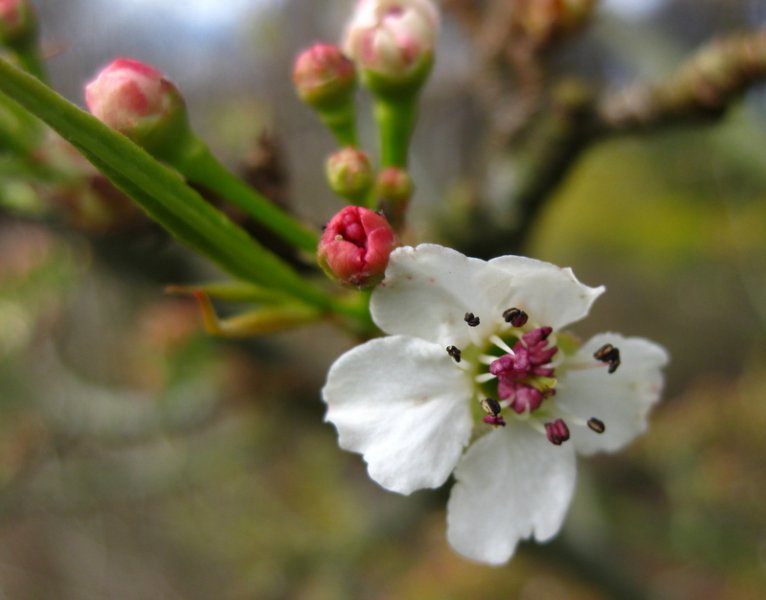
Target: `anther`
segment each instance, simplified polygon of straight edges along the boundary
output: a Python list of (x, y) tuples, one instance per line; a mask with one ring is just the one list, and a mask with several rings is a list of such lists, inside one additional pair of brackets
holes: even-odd
[(608, 373), (610, 374), (614, 373), (621, 364), (620, 353), (619, 349), (615, 347), (611, 344), (607, 343), (598, 349), (593, 355), (598, 361), (609, 364)]
[(466, 312), (464, 316), (464, 321), (471, 327), (477, 327), (480, 323), (480, 317), (476, 316), (471, 312)]
[(604, 433), (605, 429), (605, 424), (600, 420), (594, 417), (587, 420), (587, 426), (593, 431), (599, 434)]
[(481, 419), (485, 423), (496, 427), (499, 426), (506, 426), (506, 423), (504, 419), (501, 415), (486, 415)]
[(502, 409), (500, 403), (491, 397), (487, 397), (481, 401), (482, 408), (485, 412), (494, 416), (498, 416)]
[(446, 347), (446, 351), (450, 357), (454, 359), (456, 363), (461, 363), (461, 350), (453, 345), (449, 345), (451, 346)]
[(561, 419), (557, 419), (552, 422), (545, 423), (544, 426), (547, 439), (554, 445), (561, 445), (562, 443), (570, 438), (570, 432), (565, 422)]
[(528, 319), (527, 313), (522, 310), (518, 308), (513, 307), (506, 310), (502, 313), (503, 318), (506, 323), (510, 323), (514, 327), (521, 327), (527, 323)]

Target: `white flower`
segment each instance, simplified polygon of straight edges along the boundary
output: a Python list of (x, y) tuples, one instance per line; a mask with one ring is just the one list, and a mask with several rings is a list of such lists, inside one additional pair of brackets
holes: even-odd
[[(571, 499), (576, 476), (575, 451), (585, 454), (620, 449), (645, 429), (648, 411), (658, 399), (662, 385), (661, 367), (668, 361), (665, 349), (648, 341), (610, 333), (597, 335), (577, 349), (574, 338), (558, 329), (586, 316), (594, 300), (605, 290), (582, 285), (570, 270), (523, 257), (507, 256), (485, 262), (437, 245), (399, 248), (392, 253), (384, 282), (372, 294), (371, 311), (375, 323), (390, 336), (369, 341), (345, 353), (332, 365), (322, 395), (328, 406), (326, 419), (337, 427), (340, 447), (363, 455), (371, 478), (387, 489), (403, 494), (442, 485), (454, 469), (456, 481), (448, 504), (448, 539), (455, 549), (468, 558), (496, 565), (510, 559), (520, 539), (531, 537), (546, 542), (558, 532)], [(483, 432), (464, 454), (476, 422)]]

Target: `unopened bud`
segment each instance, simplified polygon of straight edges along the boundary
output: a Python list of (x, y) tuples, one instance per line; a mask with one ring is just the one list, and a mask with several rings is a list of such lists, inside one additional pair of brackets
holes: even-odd
[(405, 170), (395, 167), (389, 167), (381, 170), (376, 179), (374, 192), (378, 203), (378, 207), (386, 216), (394, 228), (398, 230), (402, 227), (409, 202), (414, 190), (413, 180)]
[(328, 276), (344, 285), (360, 288), (369, 288), (380, 282), (383, 278), (394, 243), (394, 232), (383, 216), (371, 210), (356, 206), (347, 206), (335, 215), (327, 225), (320, 241), (318, 251), (318, 262)]
[(433, 53), (439, 26), (439, 12), (431, 0), (359, 0), (351, 20), (346, 27), (343, 46), (346, 53), (354, 59), (365, 76), (365, 82), (375, 91), (376, 84), (391, 85), (403, 85), (417, 87), (425, 80), (433, 60)]
[(333, 154), (328, 158), (325, 169), (328, 182), (332, 190), (339, 195), (353, 201), (363, 199), (370, 188), (372, 183), (372, 168), (367, 154), (362, 151), (352, 147), (347, 147)]
[(37, 34), (37, 17), (29, 0), (0, 0), (0, 42), (15, 49), (28, 43), (35, 39)]
[(305, 50), (296, 58), (293, 69), (293, 79), (296, 90), (300, 98), (309, 105), (318, 109), (347, 102), (354, 91), (356, 79), (355, 67), (352, 61), (343, 54), (339, 48), (332, 44), (316, 44)]
[(178, 89), (155, 68), (135, 60), (122, 58), (114, 61), (100, 72), (96, 78), (85, 87), (86, 104), (93, 115), (112, 128), (128, 137), (152, 153), (163, 157), (174, 152), (179, 145), (179, 141), (190, 133), (185, 105)]

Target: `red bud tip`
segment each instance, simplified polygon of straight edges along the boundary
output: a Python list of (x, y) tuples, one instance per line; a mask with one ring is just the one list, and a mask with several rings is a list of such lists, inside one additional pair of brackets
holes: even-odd
[(329, 276), (344, 285), (360, 288), (369, 288), (380, 282), (383, 278), (394, 243), (394, 234), (385, 217), (371, 210), (356, 206), (348, 206), (337, 213), (327, 225), (320, 241), (318, 251), (318, 262)]

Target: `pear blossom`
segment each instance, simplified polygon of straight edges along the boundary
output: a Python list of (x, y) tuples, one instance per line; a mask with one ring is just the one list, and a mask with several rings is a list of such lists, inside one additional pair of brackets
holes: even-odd
[(582, 344), (561, 328), (585, 317), (605, 288), (582, 285), (570, 269), (519, 256), (504, 256), (485, 262), (437, 245), (426, 244), (415, 247), (401, 247), (392, 252), (383, 282), (373, 291), (370, 308), (373, 320), (388, 336), (367, 341), (342, 355), (332, 366), (322, 393), (328, 407), (326, 419), (337, 427), (340, 447), (363, 455), (370, 477), (386, 489), (403, 494), (443, 485), (453, 471), (455, 480), (447, 507), (448, 539), (455, 550), (469, 559), (497, 565), (510, 560), (519, 541), (531, 537), (542, 543), (558, 533), (573, 495), (576, 476), (576, 455), (621, 449), (646, 429), (648, 412), (659, 398), (663, 382), (661, 368), (668, 360), (665, 349), (647, 340), (603, 332)]

